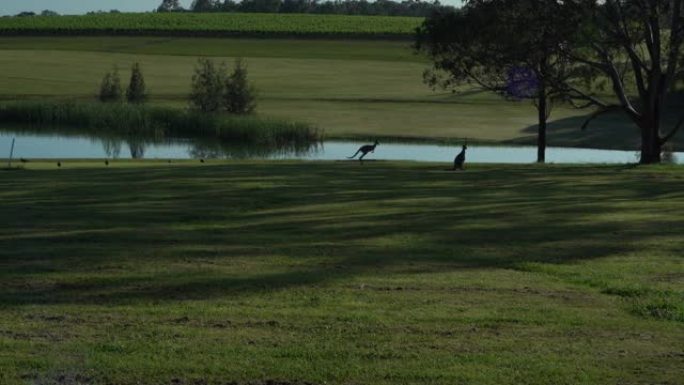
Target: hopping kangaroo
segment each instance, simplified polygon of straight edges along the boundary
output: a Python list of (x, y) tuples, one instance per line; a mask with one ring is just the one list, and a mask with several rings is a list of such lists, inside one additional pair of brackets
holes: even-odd
[(464, 165), (466, 156), (467, 144), (467, 139), (466, 141), (462, 147), (462, 151), (455, 157), (454, 162), (454, 166), (453, 170), (459, 169), (462, 170), (464, 169)]
[(348, 158), (348, 159), (352, 159), (356, 157), (359, 153), (363, 154), (359, 157), (359, 161), (363, 162), (362, 161), (364, 157), (365, 156), (370, 152), (374, 152), (375, 148), (380, 143), (376, 140), (373, 145), (365, 145), (361, 146), (353, 156), (349, 157)]

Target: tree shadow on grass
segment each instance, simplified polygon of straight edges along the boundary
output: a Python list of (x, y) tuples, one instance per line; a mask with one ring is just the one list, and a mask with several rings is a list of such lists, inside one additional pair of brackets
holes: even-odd
[[(586, 114), (558, 119), (553, 119), (548, 123), (547, 142), (549, 146), (565, 146), (589, 148), (595, 148), (638, 151), (640, 147), (640, 134), (637, 126), (622, 113), (618, 112), (604, 114), (593, 120), (585, 130), (580, 129), (592, 111), (588, 111)], [(506, 141), (506, 143), (515, 144), (536, 145), (538, 126), (535, 124), (522, 129), (519, 137)], [(677, 122), (680, 117), (681, 106), (672, 109), (665, 117), (662, 128), (663, 133), (668, 132)], [(684, 148), (684, 135), (680, 132), (668, 142), (676, 149)]]
[[(33, 304), (70, 303), (109, 304), (205, 299), (279, 290), (291, 287), (320, 285), (408, 265), (420, 265), (422, 273), (464, 269), (515, 268), (524, 262), (567, 263), (641, 251), (653, 238), (674, 233), (684, 225), (684, 219), (674, 211), (652, 215), (660, 200), (682, 203), (684, 179), (664, 173), (623, 167), (516, 167), (475, 169), (462, 173), (426, 171), (429, 166), (380, 164), (364, 168), (342, 163), (255, 163), (205, 167), (92, 170), (28, 171), (7, 179), (0, 214), (11, 221), (0, 223), (0, 239), (5, 246), (0, 256), (0, 307)], [(234, 261), (249, 260), (264, 267), (245, 271), (225, 266)]]

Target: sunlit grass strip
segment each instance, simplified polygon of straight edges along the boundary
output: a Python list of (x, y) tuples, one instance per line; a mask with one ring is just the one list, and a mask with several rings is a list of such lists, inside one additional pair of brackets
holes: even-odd
[(191, 137), (213, 138), (228, 142), (245, 142), (259, 144), (278, 144), (314, 142), (320, 140), (321, 134), (318, 129), (303, 123), (261, 118), (252, 116), (237, 116), (221, 114), (208, 114), (194, 111), (161, 107), (149, 107), (117, 103), (29, 101), (0, 104), (0, 121), (7, 123), (37, 125), (39, 130), (68, 132), (70, 130), (87, 131), (87, 133), (156, 138), (173, 137)]
[(0, 18), (0, 33), (9, 34), (85, 34), (174, 34), (208, 36), (247, 35), (295, 35), (389, 37), (411, 37), (424, 18), (414, 17), (363, 16), (337, 15), (289, 14), (194, 13), (124, 13), (120, 14), (98, 14), (74, 16), (44, 16)]

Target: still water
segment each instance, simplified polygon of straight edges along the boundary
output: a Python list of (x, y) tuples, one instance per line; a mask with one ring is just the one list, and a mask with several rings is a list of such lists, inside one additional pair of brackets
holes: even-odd
[[(327, 141), (321, 144), (301, 147), (271, 147), (216, 144), (212, 142), (193, 140), (171, 140), (101, 139), (78, 136), (65, 136), (61, 134), (44, 134), (9, 132), (0, 131), (0, 158), (8, 158), (12, 141), (15, 138), (14, 158), (68, 159), (73, 158), (116, 158), (177, 159), (215, 158), (230, 159), (289, 159), (312, 160), (340, 160), (352, 155), (364, 143), (345, 141)], [(380, 143), (375, 152), (367, 155), (365, 160), (401, 160), (439, 162), (452, 162), (455, 155), (460, 151), (460, 147), (447, 145)], [(547, 151), (547, 162), (554, 163), (633, 163), (639, 160), (636, 151), (603, 150), (549, 147)], [(536, 148), (532, 146), (489, 146), (471, 145), (467, 153), (467, 161), (475, 163), (509, 163), (516, 164), (531, 163), (536, 160)], [(674, 161), (678, 163), (684, 162), (684, 153), (674, 153)]]

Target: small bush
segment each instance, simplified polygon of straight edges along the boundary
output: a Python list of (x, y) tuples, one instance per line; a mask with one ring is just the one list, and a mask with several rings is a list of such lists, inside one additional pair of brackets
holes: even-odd
[(220, 110), (222, 97), (224, 89), (225, 77), (225, 65), (218, 66), (211, 60), (202, 58), (198, 60), (192, 80), (192, 90), (189, 98), (191, 108), (197, 110), (204, 112), (216, 112)]
[(112, 71), (106, 74), (103, 78), (100, 88), (99, 97), (98, 97), (101, 102), (117, 102), (121, 101), (122, 97), (122, 90), (120, 77), (116, 66)]
[(241, 59), (237, 59), (232, 74), (226, 78), (225, 85), (225, 89), (223, 99), (223, 105), (227, 112), (235, 114), (248, 114), (253, 113), (256, 107), (255, 94), (255, 89), (249, 82), (247, 78), (247, 70), (243, 65)]
[(130, 80), (129, 85), (126, 92), (126, 98), (129, 103), (139, 104), (140, 103), (144, 103), (147, 99), (145, 82), (139, 63), (135, 63), (132, 68), (131, 76)]

